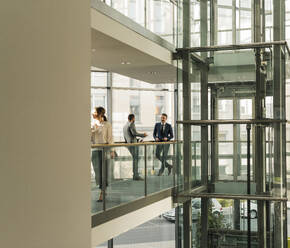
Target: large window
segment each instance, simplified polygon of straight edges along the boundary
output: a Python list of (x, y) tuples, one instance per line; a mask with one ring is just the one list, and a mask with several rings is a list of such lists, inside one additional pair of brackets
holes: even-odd
[[(91, 81), (91, 101), (92, 113), (94, 107), (101, 106), (106, 107), (108, 116), (112, 116), (112, 121), (114, 141), (117, 142), (124, 141), (123, 136), (123, 127), (126, 123), (129, 114), (134, 114), (135, 116), (137, 131), (142, 133), (146, 132), (148, 136), (146, 140), (153, 140), (153, 131), (155, 123), (160, 121), (160, 117), (162, 113), (167, 113), (169, 123), (174, 124), (174, 85), (154, 84), (150, 84), (114, 73), (110, 76), (108, 76), (108, 72), (92, 72)], [(109, 110), (110, 102), (112, 102), (112, 106)]]
[(218, 1), (217, 12), (217, 41), (218, 45), (233, 44), (237, 44), (250, 43), (252, 40), (252, 25), (253, 27), (251, 6), (252, 2), (251, 0), (243, 0), (227, 1)]
[(135, 120), (136, 122), (140, 122), (141, 118), (140, 100), (140, 94), (136, 95), (131, 95), (129, 100), (130, 102), (130, 110), (129, 112), (135, 115)]
[[(107, 83), (107, 72), (97, 71), (92, 71), (91, 74), (91, 111), (93, 114), (95, 106), (96, 107), (100, 107), (99, 106), (106, 108), (104, 109), (107, 109), (107, 89), (106, 91)], [(91, 115), (91, 119), (92, 121), (92, 117)]]
[(169, 42), (175, 44), (176, 40), (176, 32), (177, 24), (176, 26), (177, 16), (177, 1), (169, 0), (104, 0), (104, 2), (110, 6), (136, 22), (146, 28), (160, 36)]

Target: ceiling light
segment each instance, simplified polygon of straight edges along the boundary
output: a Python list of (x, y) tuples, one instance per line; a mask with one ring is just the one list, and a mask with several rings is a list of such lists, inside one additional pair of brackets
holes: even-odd
[(90, 51), (95, 52), (96, 52), (96, 49), (93, 49)]
[(148, 74), (155, 75), (159, 73), (159, 72), (154, 71), (150, 71), (149, 73), (148, 71)]
[(127, 65), (132, 64), (130, 62), (126, 61), (122, 61), (121, 64), (123, 65)]

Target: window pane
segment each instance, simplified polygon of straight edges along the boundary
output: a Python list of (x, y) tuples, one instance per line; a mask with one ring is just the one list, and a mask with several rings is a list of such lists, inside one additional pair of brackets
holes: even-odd
[(240, 11), (240, 28), (251, 28), (251, 12), (249, 11)]
[(227, 30), (232, 29), (232, 9), (220, 8), (218, 8), (218, 30)]
[(140, 94), (136, 94), (138, 95), (131, 95), (130, 98), (130, 108), (129, 113), (133, 113), (135, 116), (135, 121), (138, 122), (139, 122), (141, 118), (140, 114), (141, 116), (140, 109)]
[(239, 0), (240, 4), (240, 7), (245, 8), (251, 8), (251, 0)]
[(240, 99), (240, 119), (251, 119), (252, 117), (252, 99)]
[(218, 0), (218, 5), (227, 5), (232, 6), (232, 0)]
[(130, 90), (128, 89), (113, 89), (113, 135), (115, 141), (123, 141), (123, 127), (127, 121), (128, 114), (132, 113), (135, 114), (137, 131), (143, 133), (145, 132), (149, 135), (146, 137), (146, 141), (153, 140), (153, 131), (155, 123), (160, 121), (161, 112), (167, 113), (168, 117), (167, 123), (174, 124), (174, 113), (173, 115), (174, 107), (174, 98), (173, 91), (156, 91), (155, 85), (151, 84), (150, 87), (154, 87), (154, 91), (148, 90), (142, 90), (147, 83), (139, 81), (138, 84), (139, 87), (135, 87)]
[(107, 85), (107, 72), (91, 72), (91, 86), (98, 87), (106, 87)]
[[(93, 113), (95, 107), (99, 107), (100, 106), (105, 108), (106, 110), (107, 108), (106, 104), (107, 102), (107, 90), (103, 89), (96, 89), (92, 88), (91, 91), (91, 113)], [(91, 121), (93, 121), (92, 115), (91, 117)]]
[(218, 119), (233, 119), (233, 100), (229, 100), (223, 99), (222, 100), (218, 100)]
[(112, 76), (112, 81), (113, 87), (130, 87), (130, 78), (124, 76), (119, 74), (114, 73)]
[(147, 28), (153, 32), (161, 36), (165, 39), (172, 43), (173, 41), (173, 25), (174, 17), (173, 19), (174, 13), (174, 5), (172, 2), (163, 0), (148, 0), (147, 3)]
[(272, 1), (274, 0), (265, 0), (265, 10), (268, 11), (272, 10)]
[(193, 34), (191, 37), (191, 45), (194, 46), (200, 46), (200, 33), (196, 33), (198, 34)]
[(251, 35), (251, 30), (241, 30), (237, 32), (238, 37), (237, 42), (241, 44), (248, 43), (250, 43), (252, 38)]
[(120, 12), (125, 15), (132, 19), (136, 22), (144, 26), (144, 24), (145, 18), (144, 20), (145, 14), (145, 5), (144, 0), (112, 0), (112, 7)]
[(218, 45), (232, 44), (232, 31), (227, 31), (229, 32), (218, 32)]
[(192, 1), (191, 2), (191, 18), (195, 20), (201, 19), (200, 18), (200, 2), (199, 4), (198, 0), (194, 0)]

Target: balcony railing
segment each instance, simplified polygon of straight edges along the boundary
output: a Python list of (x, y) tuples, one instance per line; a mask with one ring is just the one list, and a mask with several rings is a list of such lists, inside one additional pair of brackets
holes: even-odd
[[(130, 144), (126, 143), (120, 143), (101, 145), (97, 144), (92, 146), (92, 179), (91, 183), (92, 201), (92, 214), (107, 210), (114, 207), (146, 197), (148, 195), (167, 189), (171, 188), (175, 185), (174, 178), (177, 158), (176, 156), (177, 142), (171, 141), (169, 142), (150, 142), (134, 143)], [(102, 191), (102, 201), (99, 199)]]
[[(92, 145), (92, 160), (95, 160), (94, 169), (92, 166), (91, 186), (92, 202), (92, 215), (96, 217), (100, 213), (119, 209), (119, 207), (123, 208), (128, 208), (128, 202), (139, 208), (145, 202), (140, 200), (149, 198), (158, 194), (165, 197), (173, 194), (168, 193), (179, 186), (182, 191), (183, 179), (183, 141), (172, 141), (170, 142), (146, 142), (129, 144), (127, 143), (102, 144)], [(216, 141), (219, 148), (216, 164), (219, 174), (216, 182), (237, 182), (246, 183), (247, 179), (246, 156), (245, 141), (234, 142), (241, 148), (235, 155), (232, 148), (234, 141)], [(192, 187), (201, 186), (201, 164), (200, 159), (201, 145), (201, 141), (192, 141)], [(271, 183), (273, 178), (273, 165), (271, 162), (273, 155), (271, 151), (272, 141), (266, 141), (267, 179), (267, 183)], [(233, 168), (236, 164), (238, 158), (238, 173), (236, 178), (234, 177)], [(102, 201), (98, 201), (101, 190), (103, 195)], [(251, 170), (251, 182), (253, 179), (253, 170)], [(165, 168), (161, 175), (162, 169), (162, 163)], [(290, 153), (286, 152), (287, 157), (290, 157)], [(235, 193), (240, 193), (244, 190), (241, 187), (240, 192)], [(253, 155), (251, 151), (251, 160)], [(168, 169), (169, 165), (173, 167)]]

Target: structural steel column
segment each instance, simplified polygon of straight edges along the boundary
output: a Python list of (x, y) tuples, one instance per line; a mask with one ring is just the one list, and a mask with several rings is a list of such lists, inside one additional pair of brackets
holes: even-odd
[[(266, 160), (265, 156), (266, 152), (265, 145), (265, 126), (259, 125), (255, 125), (255, 167), (256, 193), (261, 194), (265, 193), (266, 189)], [(263, 113), (265, 112), (265, 77), (261, 72), (261, 50), (256, 48), (256, 88), (255, 115), (255, 119), (262, 119), (265, 117)], [(258, 233), (259, 247), (265, 247), (266, 241), (266, 228), (265, 205), (265, 201), (258, 201)]]
[[(201, 126), (201, 181), (202, 185), (208, 185), (208, 127), (208, 125)], [(208, 120), (208, 65), (202, 65), (201, 68), (200, 80), (201, 86), (200, 85), (201, 93), (200, 95), (201, 99), (201, 120)], [(208, 216), (209, 200), (206, 198), (201, 198), (201, 234), (202, 232), (200, 243), (200, 247), (208, 247)], [(208, 36), (207, 38), (208, 30), (208, 0), (200, 0), (200, 27), (201, 33), (200, 31), (201, 36), (200, 38), (201, 42), (201, 46), (208, 46)], [(202, 53), (201, 55), (205, 60), (207, 57), (207, 53)]]
[(237, 44), (237, 37), (236, 33), (237, 35), (236, 28), (237, 30), (236, 19), (236, 0), (232, 0), (232, 44)]
[[(210, 44), (211, 46), (216, 45), (216, 14), (216, 10), (217, 0), (210, 0)], [(211, 52), (211, 56), (213, 55)]]
[[(214, 184), (215, 182), (218, 178), (218, 156), (217, 158), (218, 151), (217, 134), (217, 130), (218, 126), (216, 125), (211, 125), (211, 171), (211, 192), (214, 192)], [(217, 92), (216, 88), (211, 88), (211, 119), (213, 120), (217, 119), (217, 115), (216, 111), (217, 107)]]
[[(191, 120), (191, 90), (190, 73), (192, 65), (190, 57), (190, 53), (184, 52), (182, 55), (182, 72), (183, 94), (183, 120)], [(191, 138), (192, 134), (190, 125), (183, 125), (183, 161), (184, 183), (184, 190), (188, 192), (191, 188), (192, 178), (192, 157)], [(192, 213), (191, 198), (183, 204), (183, 222), (184, 248), (192, 248)], [(190, 7), (190, 0), (183, 0), (183, 47), (190, 47), (191, 34)]]
[[(237, 181), (240, 174), (241, 160), (241, 154), (240, 125), (235, 125), (234, 123), (233, 128), (233, 135), (234, 139), (233, 140), (235, 141), (233, 145), (234, 151), (234, 158), (233, 162), (234, 174), (234, 181)], [(233, 216), (234, 224), (234, 230), (240, 230), (240, 200), (236, 199), (234, 201), (234, 218)], [(240, 99), (234, 96), (233, 101), (233, 110), (234, 108), (233, 115), (233, 119), (240, 119)]]
[(253, 15), (254, 23), (254, 42), (260, 42), (261, 40), (261, 4), (260, 0), (254, 0), (253, 3), (254, 7), (253, 11), (254, 17)]
[[(274, 57), (273, 90), (274, 88), (273, 97), (274, 119), (281, 119), (284, 117), (284, 113), (285, 109), (283, 109), (284, 105), (285, 84), (284, 77), (282, 77), (282, 61), (281, 46), (274, 46)], [(282, 124), (274, 124), (274, 196), (280, 196), (284, 195), (283, 189), (283, 185), (286, 184), (284, 175), (282, 175), (284, 165), (283, 152), (284, 139), (285, 135)], [(278, 202), (274, 203), (275, 217), (274, 224), (275, 222), (274, 231), (274, 243), (275, 247), (287, 247), (284, 230), (286, 230), (285, 224), (285, 220), (283, 221), (285, 214), (283, 211), (283, 205), (285, 208), (285, 204)], [(285, 11), (284, 5), (282, 0), (274, 0), (273, 3), (273, 27), (274, 41), (280, 40), (283, 38), (284, 26), (284, 21), (280, 20), (285, 16), (281, 13)]]
[[(183, 125), (183, 163), (184, 185), (184, 190), (188, 191), (191, 189), (192, 177), (192, 158), (191, 135), (192, 137), (191, 129), (191, 125)], [(191, 63), (190, 58), (190, 53), (184, 53), (183, 56), (182, 66), (183, 72), (183, 120), (191, 120), (191, 85), (189, 76), (190, 74), (190, 67)], [(184, 236), (184, 248), (191, 248), (192, 238), (192, 233), (191, 229), (192, 225), (192, 220), (191, 216), (192, 212), (191, 199), (183, 204), (183, 214)]]
[(113, 243), (113, 239), (112, 239), (108, 240), (107, 248), (108, 247), (109, 248), (113, 248), (114, 247)]
[[(201, 126), (201, 181), (202, 185), (208, 185), (208, 127), (208, 125)], [(201, 69), (201, 120), (208, 120), (208, 67), (204, 64)], [(208, 247), (208, 219), (209, 199), (207, 198), (201, 198), (201, 234), (202, 232), (201, 239), (201, 247)]]
[[(265, 176), (266, 172), (266, 165), (265, 156), (266, 152), (265, 147), (265, 127), (256, 124), (255, 129), (255, 141), (254, 160), (255, 158), (254, 167), (254, 176), (256, 183), (256, 194), (262, 194), (265, 192), (266, 188)], [(256, 49), (256, 87), (255, 110), (255, 119), (263, 119), (265, 116), (265, 78), (261, 72), (261, 49)], [(265, 214), (266, 212), (265, 205), (265, 201), (258, 201), (258, 243), (259, 243), (258, 247), (264, 248), (266, 245), (266, 218)], [(261, 42), (262, 37), (261, 32), (261, 0), (255, 0), (254, 3), (254, 42)]]
[[(286, 198), (287, 196), (287, 171), (286, 150), (286, 123), (283, 123), (282, 126), (282, 174), (283, 176), (282, 181), (283, 193)], [(282, 119), (286, 119), (286, 60), (286, 48), (283, 49), (285, 49), (284, 56), (282, 56), (281, 64), (282, 94), (282, 99), (281, 97), (282, 103), (281, 102), (282, 111)], [(284, 246), (287, 247), (288, 238), (287, 237), (287, 203), (283, 201), (282, 205), (283, 213), (283, 234), (284, 232), (283, 238)], [(285, 5), (285, 1), (281, 1), (281, 7), (280, 30), (281, 28), (280, 40), (285, 40), (285, 17), (286, 13), (285, 10), (286, 6)]]

